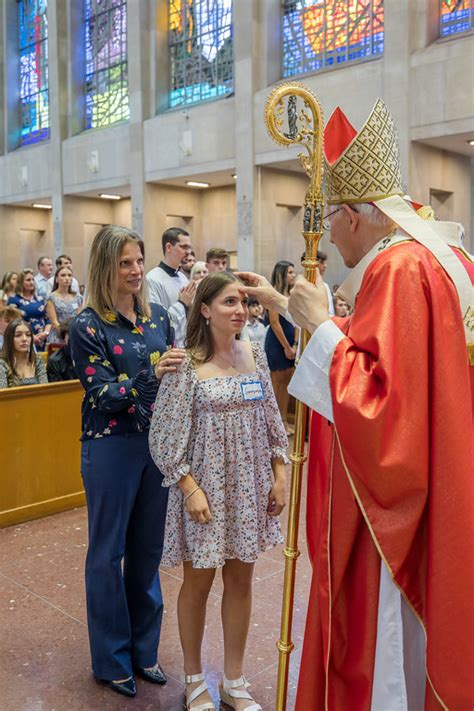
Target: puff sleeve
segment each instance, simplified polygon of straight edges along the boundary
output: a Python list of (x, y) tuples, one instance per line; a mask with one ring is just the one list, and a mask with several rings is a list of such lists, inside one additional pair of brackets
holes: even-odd
[(193, 430), (194, 412), (195, 376), (189, 356), (187, 356), (180, 369), (175, 373), (168, 373), (163, 376), (156, 400), (149, 435), (149, 444), (151, 456), (164, 476), (163, 485), (168, 487), (178, 482), (180, 478), (190, 473), (190, 465), (188, 461), (188, 451), (191, 434)]
[(267, 434), (271, 449), (271, 457), (280, 459), (286, 464), (290, 462), (287, 456), (288, 440), (273, 390), (270, 373), (266, 356), (262, 347), (257, 343), (253, 343), (252, 348), (257, 368), (257, 372), (261, 380), (264, 392), (264, 397), (263, 404), (267, 426)]

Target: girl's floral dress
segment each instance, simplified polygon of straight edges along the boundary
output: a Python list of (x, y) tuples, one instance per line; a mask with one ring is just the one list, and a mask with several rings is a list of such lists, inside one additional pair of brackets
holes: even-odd
[[(272, 388), (266, 357), (261, 345), (252, 343), (256, 372), (199, 380), (188, 353), (179, 373), (165, 374), (157, 396), (149, 438), (151, 455), (164, 477), (163, 485), (170, 487), (162, 565), (172, 567), (189, 560), (195, 568), (214, 568), (223, 566), (227, 559), (238, 559), (247, 563), (255, 562), (259, 553), (282, 542), (279, 518), (267, 515), (268, 497), (273, 484), (272, 457), (286, 461), (287, 438)], [(189, 472), (206, 493), (212, 514), (212, 522), (205, 524), (194, 522), (186, 512), (183, 495), (176, 482)], [(262, 399), (247, 399), (245, 394), (258, 395), (259, 387), (260, 382)]]

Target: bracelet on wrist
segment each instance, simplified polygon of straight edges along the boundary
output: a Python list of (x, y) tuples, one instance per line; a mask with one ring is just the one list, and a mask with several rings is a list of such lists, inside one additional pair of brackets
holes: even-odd
[(195, 493), (202, 488), (200, 486), (196, 486), (191, 492), (184, 496), (184, 503)]

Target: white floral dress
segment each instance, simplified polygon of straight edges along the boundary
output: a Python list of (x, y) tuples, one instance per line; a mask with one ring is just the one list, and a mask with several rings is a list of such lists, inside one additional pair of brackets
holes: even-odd
[[(255, 562), (259, 553), (283, 542), (279, 520), (267, 514), (268, 498), (273, 482), (271, 459), (275, 457), (287, 462), (287, 438), (273, 391), (265, 353), (259, 344), (252, 343), (257, 372), (199, 380), (188, 353), (178, 373), (164, 375), (156, 400), (149, 438), (151, 455), (164, 476), (163, 486), (170, 486), (162, 566), (173, 567), (184, 561), (191, 561), (194, 568), (215, 568), (223, 566), (228, 558), (250, 563)], [(190, 472), (207, 495), (212, 515), (211, 523), (203, 524), (191, 520), (185, 509), (184, 498), (177, 484), (178, 479)], [(261, 382), (263, 399), (244, 399), (245, 384)]]

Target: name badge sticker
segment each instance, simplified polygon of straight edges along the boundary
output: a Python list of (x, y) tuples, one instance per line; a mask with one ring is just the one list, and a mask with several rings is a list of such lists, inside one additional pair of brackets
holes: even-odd
[(242, 383), (240, 384), (242, 395), (244, 401), (249, 401), (264, 400), (264, 392), (262, 384), (260, 381), (254, 381), (250, 382)]

